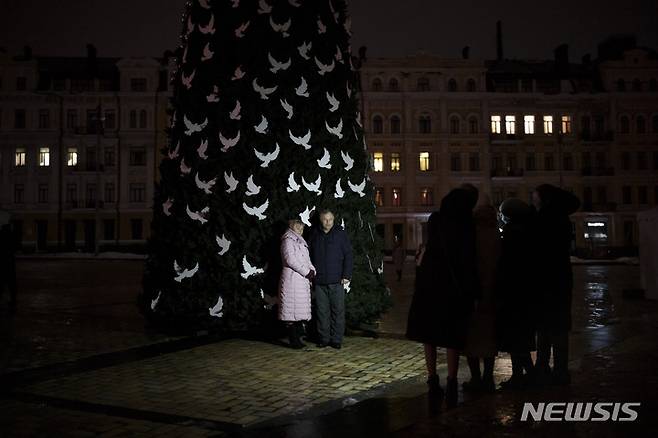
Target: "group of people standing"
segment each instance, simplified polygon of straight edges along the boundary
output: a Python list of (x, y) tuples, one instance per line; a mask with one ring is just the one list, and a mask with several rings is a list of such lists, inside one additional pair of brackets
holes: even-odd
[(351, 280), (353, 265), (352, 247), (347, 234), (343, 228), (334, 224), (335, 217), (332, 211), (324, 210), (319, 213), (320, 226), (312, 228), (308, 242), (303, 238), (304, 223), (296, 219), (289, 220), (289, 228), (281, 237), (281, 257), (283, 267), (279, 283), (279, 300), (278, 319), (286, 323), (291, 348), (299, 349), (305, 346), (301, 339), (304, 330), (303, 323), (312, 319), (311, 285), (315, 303), (315, 316), (317, 335), (317, 347), (322, 348), (329, 346), (335, 349), (341, 349), (345, 328), (345, 285)]
[[(568, 384), (570, 380), (568, 368), (568, 333), (571, 327), (572, 272), (570, 261), (572, 230), (569, 215), (578, 209), (579, 201), (574, 195), (548, 183), (537, 187), (533, 194), (533, 207), (519, 199), (508, 199), (501, 204), (499, 213), (486, 195), (480, 195), (474, 186), (467, 184), (450, 191), (443, 199), (439, 210), (429, 217), (426, 246), (417, 255), (417, 268), (414, 294), (408, 317), (407, 337), (424, 344), (430, 395), (445, 398), (448, 406), (456, 406), (458, 389), (457, 375), (460, 355), (466, 356), (472, 379), (462, 384), (465, 391), (495, 391), (493, 375), (495, 357), (499, 351), (510, 353), (513, 372), (510, 379), (500, 384), (504, 388), (520, 388), (533, 384)], [(446, 348), (448, 375), (444, 392), (436, 371), (438, 347)], [(531, 351), (537, 351), (536, 363), (531, 358)], [(553, 369), (548, 365), (553, 352)]]

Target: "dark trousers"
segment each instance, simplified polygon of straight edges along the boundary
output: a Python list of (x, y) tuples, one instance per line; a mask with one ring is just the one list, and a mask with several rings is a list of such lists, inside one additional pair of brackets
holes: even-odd
[(322, 343), (326, 343), (330, 342), (340, 344), (342, 343), (345, 327), (345, 309), (344, 300), (345, 294), (343, 286), (339, 283), (325, 285), (315, 285), (315, 296), (317, 319), (317, 327), (318, 341)]
[(15, 265), (11, 264), (5, 269), (0, 272), (0, 298), (4, 295), (5, 286), (9, 290), (10, 298), (10, 304), (14, 307), (16, 304), (16, 276)]
[(537, 358), (536, 365), (541, 370), (547, 370), (549, 366), (549, 362), (551, 355), (551, 348), (553, 353), (554, 368), (553, 371), (557, 374), (568, 374), (569, 349), (568, 334), (568, 330), (539, 330), (537, 336)]

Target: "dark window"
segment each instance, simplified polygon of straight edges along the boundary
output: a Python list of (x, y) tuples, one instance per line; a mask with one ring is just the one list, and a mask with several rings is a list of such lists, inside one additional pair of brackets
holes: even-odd
[(129, 114), (129, 127), (132, 129), (136, 129), (137, 127), (137, 111), (135, 110), (131, 110)]
[(401, 131), (401, 121), (399, 116), (395, 115), (391, 117), (390, 122), (390, 130), (391, 134), (399, 134)]
[(516, 154), (512, 153), (508, 153), (506, 159), (507, 159), (506, 168), (508, 172), (511, 172), (517, 169), (517, 158)]
[(460, 130), (460, 121), (458, 117), (453, 115), (450, 119), (450, 133), (453, 134), (459, 134)]
[(638, 189), (638, 203), (644, 205), (644, 204), (648, 204), (648, 190), (647, 186), (639, 186)]
[(624, 221), (623, 223), (624, 237), (625, 243), (628, 247), (629, 246), (633, 245), (634, 241), (634, 225), (633, 221)]
[(131, 183), (129, 186), (129, 198), (130, 202), (144, 202), (145, 198), (145, 185), (142, 183)]
[(623, 134), (628, 134), (630, 131), (630, 121), (628, 117), (626, 116), (621, 116), (620, 119), (620, 132)]
[(631, 156), (629, 152), (622, 152), (621, 157), (621, 164), (622, 170), (630, 170), (631, 164)]
[(14, 203), (16, 204), (20, 204), (24, 203), (24, 185), (22, 184), (15, 184), (14, 187)]
[(581, 127), (582, 133), (585, 138), (589, 137), (591, 133), (591, 118), (588, 116), (584, 116), (582, 117), (581, 118)]
[(14, 128), (17, 129), (25, 129), (26, 127), (26, 113), (24, 109), (16, 109), (14, 113)]
[(115, 160), (115, 151), (114, 147), (106, 147), (104, 150), (104, 165), (109, 167), (114, 166)]
[(129, 162), (131, 166), (142, 166), (146, 165), (146, 153), (144, 148), (131, 148), (130, 151)]
[(95, 108), (90, 110), (87, 110), (86, 115), (86, 132), (90, 134), (95, 134), (99, 132), (99, 125), (100, 121), (98, 119), (98, 112)]
[(584, 187), (583, 190), (583, 202), (585, 205), (586, 209), (591, 209), (592, 199), (592, 188), (590, 187)]
[(573, 170), (573, 157), (571, 153), (565, 153), (563, 157), (563, 166), (564, 170), (570, 171)]
[(50, 113), (48, 109), (42, 109), (40, 110), (39, 111), (39, 116), (38, 125), (39, 129), (49, 129), (50, 127)]
[(526, 170), (531, 171), (532, 171), (536, 170), (536, 163), (535, 154), (533, 153), (527, 153), (526, 156)]
[(479, 132), (478, 119), (475, 117), (470, 117), (469, 120), (469, 133), (472, 134), (476, 134)]
[(467, 83), (467, 87), (466, 87), (468, 92), (475, 92), (477, 87), (476, 84), (475, 80), (471, 78), (472, 79), (468, 79)]
[(374, 115), (372, 124), (373, 128), (373, 133), (375, 134), (379, 134), (383, 133), (383, 120), (381, 116), (375, 116)]
[(548, 171), (553, 171), (554, 169), (554, 158), (552, 153), (546, 153), (544, 157), (544, 169)]
[(419, 119), (419, 132), (423, 134), (427, 134), (431, 133), (431, 119), (429, 115), (421, 115)]
[(636, 132), (639, 134), (645, 134), (646, 132), (646, 119), (642, 116), (638, 116), (636, 119)]
[(658, 115), (654, 115), (652, 118), (652, 133), (658, 133)]
[(381, 79), (377, 78), (375, 78), (372, 83), (372, 91), (381, 91), (382, 89), (382, 83)]
[(86, 187), (86, 207), (89, 208), (95, 208), (96, 206), (96, 199), (97, 201), (96, 191), (97, 189), (96, 184), (87, 184)]
[(596, 163), (596, 167), (599, 169), (604, 169), (607, 165), (607, 161), (605, 152), (597, 152), (595, 156)]
[(655, 78), (651, 78), (649, 82), (649, 91), (654, 92), (658, 91), (658, 82)]
[(76, 184), (67, 184), (66, 189), (66, 202), (74, 204), (77, 203), (77, 188)]
[(583, 152), (582, 155), (582, 164), (583, 168), (590, 168), (592, 167), (592, 163), (591, 154), (590, 152)]
[(461, 154), (459, 153), (451, 153), (450, 159), (450, 163), (451, 171), (455, 171), (457, 172), (461, 171)]
[(143, 223), (142, 219), (131, 219), (131, 231), (132, 239), (135, 240), (139, 240), (143, 239)]
[(46, 184), (39, 184), (38, 189), (38, 202), (41, 203), (47, 203), (48, 201), (48, 185)]
[(377, 224), (376, 227), (376, 234), (382, 238), (383, 239), (385, 239), (385, 228), (386, 230), (385, 224)]
[(622, 79), (618, 79), (617, 82), (617, 91), (624, 92), (622, 91), (626, 91), (626, 85), (624, 80)]
[(86, 150), (86, 169), (89, 171), (94, 171), (98, 170), (97, 167), (97, 162), (96, 147), (87, 147)]
[(145, 110), (141, 110), (139, 116), (139, 125), (140, 129), (146, 129), (147, 127), (147, 111)]
[(417, 91), (430, 91), (430, 83), (428, 78), (419, 78), (417, 82)]
[(472, 153), (470, 154), (469, 155), (469, 170), (472, 171), (479, 171), (480, 169), (480, 165), (479, 154), (477, 153)]
[(597, 199), (598, 203), (603, 204), (607, 203), (607, 188), (604, 186), (601, 186), (597, 187)]
[(105, 183), (104, 195), (104, 199), (106, 203), (111, 203), (115, 202), (115, 188), (114, 183)]
[(130, 87), (132, 92), (143, 92), (147, 91), (147, 82), (146, 78), (131, 78), (130, 83)]
[(103, 222), (104, 236), (104, 240), (114, 240), (115, 232), (115, 221), (112, 219), (105, 219)]
[(66, 126), (68, 129), (72, 129), (76, 128), (78, 124), (77, 120), (78, 114), (77, 115), (77, 110), (73, 109), (68, 109), (66, 115)]
[(636, 92), (641, 92), (642, 90), (642, 85), (640, 80), (636, 78), (637, 79), (634, 79), (632, 83), (633, 91)]
[(16, 80), (16, 90), (19, 91), (25, 91), (27, 88), (27, 81), (26, 77), (17, 77)]
[(393, 91), (395, 92), (399, 91), (399, 84), (397, 79), (393, 78), (392, 77), (389, 81), (389, 87), (388, 85), (389, 91)]
[(595, 135), (600, 136), (602, 136), (604, 131), (604, 117), (600, 116), (595, 116), (594, 119), (594, 131)]
[(622, 189), (622, 203), (625, 204), (631, 204), (632, 202), (632, 196), (631, 187), (629, 186), (623, 186)]
[(52, 85), (52, 89), (55, 91), (61, 91), (65, 90), (66, 84), (66, 83), (65, 79), (61, 78), (55, 78), (57, 79), (53, 79)]
[(109, 130), (113, 130), (116, 129), (116, 114), (115, 110), (106, 110), (105, 112), (105, 116), (104, 127)]
[(448, 91), (450, 92), (454, 92), (458, 91), (458, 88), (456, 80), (454, 78), (450, 78), (448, 82)]
[(501, 157), (498, 155), (493, 155), (491, 159), (491, 169), (494, 171), (501, 169)]
[(640, 170), (646, 170), (647, 168), (647, 155), (645, 151), (641, 151), (637, 152), (637, 169)]

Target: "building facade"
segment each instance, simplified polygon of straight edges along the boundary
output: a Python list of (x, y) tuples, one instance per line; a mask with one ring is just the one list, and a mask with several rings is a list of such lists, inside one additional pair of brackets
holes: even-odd
[(361, 77), (363, 114), (373, 169), (371, 176), (376, 188), (375, 202), (378, 206), (378, 232), (384, 236), (386, 250), (391, 250), (396, 239), (401, 239), (408, 251), (414, 251), (422, 241), (427, 218), (447, 192), (463, 183), (473, 183), (497, 205), (506, 198), (515, 197), (529, 201), (535, 187), (546, 182), (574, 192), (582, 200), (582, 208), (572, 216), (575, 252), (588, 256), (606, 256), (635, 253), (637, 246), (637, 212), (658, 205), (658, 58), (653, 50), (635, 47), (633, 40), (602, 43), (596, 62), (585, 57), (580, 64), (569, 64), (566, 46), (558, 47), (554, 61), (480, 61), (467, 59), (443, 59), (426, 55), (392, 59), (361, 59)]
[(161, 149), (166, 145), (166, 110), (171, 93), (168, 82), (168, 61), (149, 58), (96, 58), (94, 47), (88, 47), (88, 57), (74, 58), (34, 58), (28, 50), (22, 56), (14, 57), (0, 52), (0, 208), (11, 212), (13, 225), (24, 251), (78, 250), (93, 251), (142, 247), (149, 232), (154, 185)]

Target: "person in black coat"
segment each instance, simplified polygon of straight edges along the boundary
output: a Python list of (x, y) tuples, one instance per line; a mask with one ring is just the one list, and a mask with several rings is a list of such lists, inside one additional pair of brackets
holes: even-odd
[(443, 393), (436, 370), (437, 347), (447, 348), (448, 371), (446, 400), (449, 406), (455, 406), (457, 398), (457, 375), (459, 360), (459, 351), (464, 348), (468, 319), (479, 293), (479, 285), (476, 270), (475, 232), (472, 216), (472, 210), (477, 201), (477, 193), (463, 188), (451, 190), (442, 200), (440, 211), (432, 213), (428, 221), (428, 241), (417, 274), (414, 293), (408, 317), (406, 337), (424, 344), (430, 394), (442, 397)]
[(10, 224), (3, 224), (0, 229), (0, 297), (3, 295), (5, 287), (9, 290), (10, 296), (10, 308), (12, 312), (15, 311), (17, 302), (16, 291), (16, 266), (15, 262), (16, 240)]
[[(536, 232), (537, 236), (538, 270), (536, 283), (540, 291), (540, 309), (537, 320), (538, 328), (538, 343), (537, 368), (540, 377), (548, 379), (555, 384), (570, 384), (570, 375), (568, 369), (569, 352), (568, 343), (568, 333), (571, 328), (571, 310), (573, 279), (570, 257), (570, 251), (573, 234), (569, 216), (579, 208), (580, 202), (576, 196), (555, 186), (545, 184), (537, 187), (533, 195), (533, 203), (537, 211)], [(549, 363), (552, 348), (555, 368), (551, 372)]]
[(533, 270), (535, 266), (535, 249), (533, 231), (534, 211), (528, 204), (517, 198), (506, 199), (499, 207), (504, 224), (502, 228), (502, 252), (498, 267), (496, 291), (497, 308), (496, 329), (498, 350), (510, 353), (512, 364), (512, 377), (499, 385), (504, 388), (515, 389), (523, 387), (534, 379), (534, 368), (530, 353), (536, 349), (535, 338), (535, 322), (537, 294), (534, 284), (536, 280)]
[(328, 345), (336, 349), (341, 349), (345, 328), (345, 291), (344, 287), (351, 279), (353, 268), (353, 256), (352, 247), (347, 234), (343, 228), (334, 224), (334, 214), (329, 210), (325, 209), (320, 212), (320, 228), (314, 228), (309, 239), (309, 250), (311, 260), (316, 269), (316, 275), (314, 279), (314, 294), (316, 310), (316, 321), (318, 341), (317, 346), (322, 349)]

